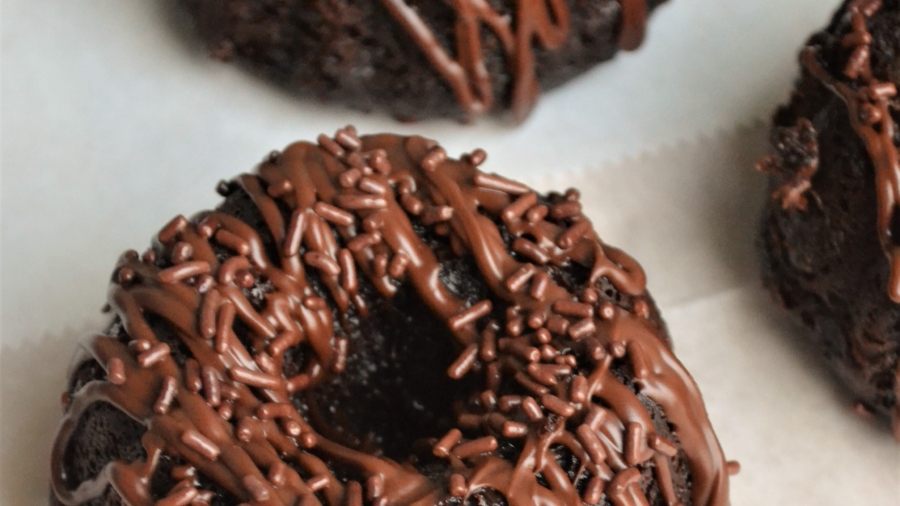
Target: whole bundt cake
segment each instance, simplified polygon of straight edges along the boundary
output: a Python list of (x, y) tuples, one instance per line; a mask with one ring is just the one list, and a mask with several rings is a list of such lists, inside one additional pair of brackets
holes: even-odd
[(727, 506), (728, 469), (694, 381), (675, 357), (640, 266), (622, 251), (602, 243), (581, 210), (577, 191), (539, 195), (522, 184), (477, 170), (487, 155), (479, 149), (455, 161), (432, 140), (392, 135), (358, 136), (351, 126), (311, 143), (296, 143), (262, 161), (255, 174), (244, 174), (217, 187), (226, 200), (214, 211), (176, 218), (163, 227), (146, 253), (125, 252), (113, 273), (108, 298), (109, 326), (79, 349), (63, 399), (65, 411), (52, 452), (52, 505), (268, 505), (339, 506), (447, 505), (492, 506), (660, 505)]

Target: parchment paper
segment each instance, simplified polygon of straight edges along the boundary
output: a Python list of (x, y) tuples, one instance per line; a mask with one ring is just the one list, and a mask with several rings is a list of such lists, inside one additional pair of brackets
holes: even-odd
[(545, 96), (530, 122), (517, 129), (488, 119), (468, 128), (444, 121), (404, 127), (383, 116), (370, 116), (296, 100), (236, 68), (209, 61), (185, 37), (166, 0), (4, 0), (2, 15), (2, 154), (2, 210), (0, 358), (0, 505), (46, 505), (48, 448), (58, 416), (65, 367), (80, 336), (98, 328), (109, 272), (121, 250), (146, 248), (150, 236), (172, 216), (215, 205), (214, 182), (251, 167), (269, 150), (355, 122), (363, 132), (390, 130), (422, 133), (442, 141), (453, 155), (480, 145), (491, 153), (486, 169), (525, 180), (541, 188), (580, 187), (589, 214), (605, 240), (626, 250), (642, 262), (682, 358), (697, 379), (728, 458), (741, 460), (744, 470), (732, 480), (734, 505), (900, 505), (900, 451), (884, 427), (858, 420), (849, 409), (850, 404), (800, 339), (803, 332), (784, 319), (758, 287), (753, 239), (764, 188), (750, 167), (765, 152), (765, 118), (787, 94), (796, 70), (796, 49), (813, 29), (824, 24), (836, 0), (673, 0), (654, 15), (647, 44), (638, 53), (626, 55)]

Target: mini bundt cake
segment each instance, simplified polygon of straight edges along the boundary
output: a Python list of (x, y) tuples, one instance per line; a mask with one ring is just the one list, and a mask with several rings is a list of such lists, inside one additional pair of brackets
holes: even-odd
[(778, 300), (804, 323), (828, 363), (859, 401), (855, 409), (893, 419), (895, 434), (900, 441), (900, 242), (900, 213), (894, 213), (900, 203), (900, 177), (897, 87), (900, 82), (900, 1), (854, 0), (845, 2), (826, 29), (812, 36), (801, 55), (802, 73), (790, 102), (775, 114), (772, 140), (775, 152), (760, 163), (759, 169), (769, 174), (771, 197), (764, 211), (761, 240), (763, 281)]
[(622, 251), (602, 243), (581, 210), (577, 191), (539, 195), (522, 184), (477, 170), (487, 155), (479, 149), (455, 161), (432, 140), (392, 135), (358, 137), (351, 126), (315, 143), (296, 143), (218, 189), (226, 199), (216, 210), (169, 222), (145, 253), (125, 252), (113, 273), (107, 302), (112, 321), (104, 333), (87, 339), (73, 362), (62, 421), (52, 452), (52, 503), (70, 505), (215, 505), (392, 506), (396, 505), (543, 506), (608, 505), (727, 506), (728, 469), (695, 383), (673, 354), (658, 310), (646, 291), (643, 269)]
[(643, 40), (648, 14), (665, 0), (473, 0), (442, 1), (396, 0), (318, 0), (298, 2), (279, 0), (180, 0), (193, 20), (197, 32), (217, 59), (236, 59), (290, 91), (365, 110), (380, 109), (404, 120), (444, 117), (468, 120), (487, 112), (510, 109), (519, 122), (529, 114), (542, 88), (554, 88), (598, 63), (612, 58), (619, 49), (635, 50)]

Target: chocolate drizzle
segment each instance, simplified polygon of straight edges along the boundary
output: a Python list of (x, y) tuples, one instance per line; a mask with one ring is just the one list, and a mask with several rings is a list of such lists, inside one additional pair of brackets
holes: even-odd
[[(540, 93), (537, 77), (533, 44), (538, 43), (543, 49), (552, 50), (564, 45), (569, 35), (570, 15), (566, 0), (515, 0), (514, 18), (496, 11), (487, 0), (454, 0), (450, 2), (455, 14), (455, 59), (440, 42), (415, 9), (404, 0), (381, 0), (382, 4), (409, 34), (448, 85), (468, 117), (475, 117), (489, 110), (496, 98), (490, 75), (484, 61), (482, 38), (482, 24), (497, 37), (504, 52), (513, 81), (511, 107), (515, 120), (523, 121), (531, 111)], [(635, 50), (643, 41), (649, 9), (646, 0), (619, 0), (621, 11), (621, 23), (618, 38), (619, 48), (626, 50)]]
[(807, 47), (801, 55), (801, 61), (808, 72), (843, 100), (847, 106), (851, 125), (864, 144), (874, 165), (878, 206), (877, 223), (879, 240), (890, 264), (891, 273), (887, 288), (888, 294), (894, 302), (900, 303), (900, 247), (893, 240), (891, 227), (895, 211), (900, 203), (900, 157), (894, 139), (896, 126), (891, 113), (891, 102), (897, 93), (896, 85), (890, 82), (882, 82), (873, 73), (871, 65), (871, 49), (872, 37), (867, 27), (867, 21), (882, 8), (882, 0), (855, 0), (847, 6), (846, 12), (851, 30), (840, 40), (843, 47), (853, 48), (842, 74), (851, 81), (846, 82), (832, 75), (818, 58), (821, 48), (815, 45)]
[[(425, 506), (494, 489), (512, 506), (597, 504), (604, 494), (617, 506), (646, 505), (638, 467), (652, 461), (663, 499), (670, 506), (680, 504), (672, 479), (671, 461), (682, 452), (690, 467), (692, 504), (722, 506), (728, 503), (728, 469), (693, 380), (650, 324), (643, 269), (629, 256), (599, 241), (573, 191), (553, 201), (541, 200), (525, 186), (477, 170), (483, 150), (454, 161), (431, 140), (384, 135), (358, 138), (351, 126), (314, 144), (296, 143), (261, 164), (256, 175), (242, 175), (233, 182), (250, 196), (267, 228), (263, 233), (224, 211), (208, 212), (191, 221), (178, 216), (158, 234), (159, 250), (173, 260), (162, 268), (156, 253), (122, 255), (107, 299), (126, 338), (98, 335), (84, 343), (74, 364), (97, 361), (108, 377), (88, 383), (70, 397), (52, 452), (52, 487), (58, 502), (73, 506), (100, 496), (109, 485), (131, 506), (151, 505), (150, 481), (164, 453), (186, 462), (171, 473), (179, 481), (157, 505), (208, 503), (212, 495), (195, 478), (199, 473), (242, 501), (264, 505), (347, 506), (411, 504)], [(334, 328), (333, 315), (369, 311), (359, 290), (363, 276), (387, 299), (408, 283), (453, 334), (459, 354), (446, 373), (453, 379), (483, 373), (487, 390), (475, 393), (449, 434), (433, 434), (432, 453), (449, 467), (444, 483), (428, 478), (413, 467), (355, 449), (330, 438), (296, 408), (291, 397), (342, 373), (355, 345)], [(70, 489), (63, 458), (80, 419), (97, 402), (109, 403), (146, 427), (142, 441), (146, 460), (109, 462), (99, 475)], [(471, 255), (491, 297), (471, 303), (456, 296), (441, 281), (436, 253), (413, 231), (415, 221), (448, 238), (456, 255)], [(658, 433), (644, 403), (610, 368), (614, 360), (628, 360), (639, 392), (661, 407), (679, 444)], [(571, 293), (548, 275), (547, 268), (573, 262), (590, 267), (590, 285), (580, 294)], [(633, 300), (633, 313), (603, 300), (593, 286), (605, 279)], [(286, 352), (300, 345), (313, 350), (306, 369), (294, 375), (282, 374)], [(550, 452), (561, 444), (582, 463), (573, 481)], [(148, 313), (163, 318), (176, 332), (180, 344), (165, 343), (148, 325)], [(337, 308), (336, 314), (311, 286), (310, 270), (314, 270)], [(328, 468), (333, 461), (365, 478), (359, 481), (341, 479)], [(270, 287), (258, 302), (249, 298), (246, 291), (264, 280)], [(514, 459), (500, 457), (499, 448), (513, 440), (520, 449)], [(514, 239), (511, 253), (500, 232), (500, 222)]]

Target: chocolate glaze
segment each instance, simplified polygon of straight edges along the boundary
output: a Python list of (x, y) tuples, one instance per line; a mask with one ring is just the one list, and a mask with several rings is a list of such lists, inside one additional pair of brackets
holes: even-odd
[[(510, 72), (513, 77), (511, 108), (515, 120), (523, 121), (533, 108), (540, 92), (535, 69), (534, 42), (546, 49), (556, 49), (564, 44), (568, 36), (570, 22), (568, 6), (564, 0), (516, 0), (514, 10), (515, 19), (496, 10), (488, 0), (452, 0), (451, 4), (456, 18), (454, 31), (456, 46), (451, 52), (441, 45), (434, 33), (406, 0), (381, 0), (382, 4), (410, 35), (448, 85), (461, 106), (469, 117), (475, 117), (490, 109), (495, 98), (492, 82), (483, 58), (482, 43), (482, 24), (497, 37), (505, 53)], [(644, 37), (649, 10), (646, 0), (619, 0), (622, 14), (618, 42), (620, 49), (633, 50), (640, 46)]]
[[(599, 240), (572, 192), (547, 208), (527, 186), (476, 170), (486, 156), (479, 149), (457, 161), (425, 138), (382, 135), (359, 138), (351, 126), (316, 144), (296, 143), (261, 164), (256, 175), (241, 175), (233, 181), (251, 197), (276, 245), (272, 249), (248, 223), (218, 210), (191, 221), (179, 216), (160, 231), (156, 249), (172, 256), (171, 266), (160, 267), (153, 249), (142, 257), (132, 250), (120, 258), (107, 300), (127, 339), (98, 334), (84, 342), (72, 369), (94, 360), (106, 370), (106, 378), (89, 382), (71, 395), (52, 450), (52, 489), (58, 502), (72, 506), (101, 496), (110, 485), (128, 505), (151, 504), (150, 480), (164, 455), (180, 458), (188, 466), (172, 473), (182, 479), (158, 505), (206, 504), (213, 493), (189, 477), (199, 473), (246, 503), (266, 505), (430, 505), (493, 488), (512, 506), (574, 506), (598, 503), (603, 493), (617, 506), (647, 504), (636, 467), (651, 460), (666, 504), (679, 505), (672, 481), (671, 459), (682, 450), (690, 467), (692, 505), (728, 505), (728, 466), (711, 428), (697, 386), (650, 322), (644, 272), (632, 258)], [(458, 428), (432, 438), (434, 456), (447, 460), (452, 471), (443, 483), (430, 479), (411, 466), (353, 448), (328, 437), (291, 403), (291, 396), (341, 374), (354, 345), (335, 331), (332, 308), (312, 290), (308, 269), (315, 269), (341, 315), (353, 310), (364, 316), (368, 309), (358, 287), (363, 276), (387, 299), (408, 283), (453, 334), (459, 355), (447, 371), (451, 379), (484, 372), (488, 388), (458, 416)], [(107, 402), (147, 428), (141, 441), (147, 459), (109, 462), (97, 477), (69, 487), (63, 458), (82, 415), (99, 402)], [(414, 232), (412, 219), (447, 235), (457, 255), (471, 255), (492, 297), (472, 304), (455, 296), (441, 281), (436, 253)], [(575, 295), (549, 278), (545, 266), (573, 262), (589, 267), (591, 285), (605, 279), (634, 300), (632, 313), (602, 300), (593, 287)], [(609, 368), (614, 360), (628, 360), (639, 392), (662, 408), (681, 447), (657, 433), (645, 404)], [(549, 451), (552, 445), (565, 445), (580, 461), (588, 483), (573, 484)], [(182, 366), (147, 322), (148, 313), (166, 319), (185, 348)], [(296, 376), (281, 373), (286, 350), (302, 345), (314, 350), (307, 368)], [(261, 279), (272, 286), (259, 310), (242, 291)], [(366, 477), (364, 483), (338, 479), (327, 464), (338, 462)], [(516, 439), (522, 447), (516, 459), (501, 458), (497, 446)], [(526, 393), (498, 398), (502, 382)], [(246, 327), (251, 346), (235, 337), (236, 324)], [(499, 222), (513, 238), (513, 253), (505, 245)], [(504, 309), (506, 326), (496, 318)]]

